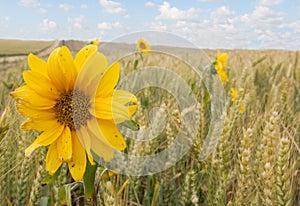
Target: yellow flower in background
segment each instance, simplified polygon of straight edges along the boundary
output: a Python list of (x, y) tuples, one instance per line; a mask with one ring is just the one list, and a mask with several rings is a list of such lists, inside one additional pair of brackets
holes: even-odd
[[(230, 90), (231, 98), (232, 102), (235, 102), (237, 100), (238, 96), (237, 92), (235, 88), (231, 88)], [(243, 112), (243, 113), (246, 112), (246, 109), (243, 102), (241, 102), (239, 106), (239, 110)]]
[(217, 72), (221, 81), (223, 82), (221, 83), (224, 83), (228, 81), (228, 77), (226, 71), (225, 73), (224, 69), (226, 66), (227, 61), (228, 57), (228, 54), (226, 53), (221, 54), (219, 50), (217, 53), (217, 60), (216, 60), (214, 65)]
[(246, 111), (246, 109), (243, 103), (239, 106), (239, 110), (243, 112), (244, 114)]
[(139, 38), (137, 42), (137, 48), (139, 53), (147, 53), (149, 52), (151, 48), (150, 49), (150, 44), (144, 39), (143, 38)]
[(99, 39), (97, 38), (95, 38), (92, 42), (91, 40), (91, 44), (96, 45), (96, 47), (99, 43)]
[(231, 93), (232, 101), (233, 103), (235, 101), (237, 97), (237, 93), (235, 89), (236, 88), (232, 88), (230, 89)]
[(224, 70), (220, 70), (218, 71), (217, 72), (219, 77), (222, 83), (224, 83), (228, 81), (228, 77), (226, 72)]
[(110, 161), (113, 157), (113, 150), (122, 150), (126, 148), (126, 144), (116, 125), (126, 120), (130, 120), (137, 108), (137, 100), (135, 96), (128, 91), (118, 90), (114, 90), (119, 79), (120, 67), (119, 63), (115, 63), (109, 66), (104, 55), (98, 52), (98, 47), (92, 44), (83, 48), (79, 51), (74, 60), (68, 48), (64, 46), (56, 49), (52, 52), (46, 62), (32, 54), (28, 56), (29, 71), (23, 71), (23, 77), (26, 85), (18, 88), (10, 94), (16, 99), (16, 106), (18, 111), (27, 118), (20, 127), (24, 130), (37, 130), (42, 132), (26, 150), (24, 154), (28, 157), (37, 147), (50, 145), (46, 158), (46, 168), (50, 175), (54, 174), (64, 161), (67, 163), (71, 174), (75, 181), (81, 180), (85, 172), (87, 161), (87, 157), (91, 164), (95, 164), (91, 152), (92, 151), (106, 161)]
[(216, 70), (222, 70), (226, 67), (228, 56), (228, 54), (226, 53), (221, 54), (219, 50), (217, 52), (217, 59), (216, 64), (215, 66)]

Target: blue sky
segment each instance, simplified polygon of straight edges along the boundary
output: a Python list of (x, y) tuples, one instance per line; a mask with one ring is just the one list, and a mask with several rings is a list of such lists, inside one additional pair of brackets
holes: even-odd
[(167, 0), (147, 0), (131, 1), (109, 0), (38, 0), (0, 0), (0, 38), (27, 39), (41, 39), (45, 40), (60, 39), (71, 39), (90, 40), (97, 37), (102, 41), (111, 41), (122, 35), (138, 31), (154, 30), (173, 33), (189, 41), (202, 48), (228, 48), (267, 49), (271, 48), (300, 50), (300, 0), (257, 0), (253, 1), (239, 0), (187, 0), (183, 1)]

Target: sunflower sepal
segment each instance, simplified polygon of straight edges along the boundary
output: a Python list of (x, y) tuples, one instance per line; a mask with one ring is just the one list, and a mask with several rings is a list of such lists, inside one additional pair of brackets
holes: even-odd
[(61, 170), (61, 165), (53, 175), (51, 175), (48, 173), (45, 178), (42, 184), (46, 185), (51, 183), (57, 179), (60, 174)]
[(119, 124), (120, 125), (128, 128), (134, 131), (138, 131), (140, 129), (139, 124), (138, 124), (133, 120), (125, 120), (125, 121)]
[(85, 173), (83, 179), (84, 187), (84, 191), (86, 199), (91, 199), (93, 195), (94, 191), (95, 180), (95, 176), (97, 169), (98, 165), (96, 162), (95, 165), (93, 165), (88, 161), (87, 160), (87, 164)]

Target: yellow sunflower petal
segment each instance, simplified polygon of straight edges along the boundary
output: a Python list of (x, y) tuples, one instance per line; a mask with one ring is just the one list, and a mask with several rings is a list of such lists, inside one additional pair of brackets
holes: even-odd
[(126, 120), (130, 120), (135, 112), (137, 108), (137, 105), (125, 104), (120, 103), (122, 102), (115, 101), (113, 97), (99, 98), (98, 96), (90, 109), (90, 113), (96, 117), (96, 118), (110, 120), (114, 120), (116, 124), (122, 122)]
[(75, 87), (80, 91), (84, 91), (88, 96), (94, 96), (97, 88), (96, 86), (100, 83), (100, 81), (104, 74), (107, 68), (107, 61), (104, 55), (97, 52), (95, 52), (89, 57), (83, 66), (78, 76)]
[(77, 132), (78, 132), (77, 135), (81, 143), (84, 147), (84, 149), (85, 149), (89, 160), (92, 165), (95, 165), (95, 163), (92, 156), (91, 151), (91, 141), (90, 136), (86, 128), (85, 127), (81, 127)]
[(57, 123), (56, 127), (51, 128), (51, 130), (44, 131), (41, 135), (37, 137), (33, 143), (25, 150), (25, 154), (28, 158), (32, 152), (37, 148), (41, 146), (46, 146), (51, 144), (60, 136), (63, 131), (64, 127), (61, 124)]
[(17, 100), (16, 108), (21, 115), (28, 117), (32, 119), (50, 120), (52, 120), (56, 119), (56, 116), (52, 109), (46, 110), (42, 110), (34, 109), (25, 105), (27, 104), (25, 103), (21, 100)]
[(77, 70), (74, 63), (72, 55), (70, 51), (66, 46), (62, 46), (57, 55), (59, 64), (62, 71), (65, 72), (65, 75), (64, 75), (67, 79), (68, 86), (68, 90), (72, 90), (74, 88), (74, 84), (77, 77)]
[(28, 64), (31, 70), (31, 71), (38, 72), (42, 74), (47, 77), (48, 76), (47, 69), (47, 63), (43, 60), (34, 55), (35, 54), (30, 53), (28, 56)]
[(123, 90), (114, 90), (113, 97), (113, 101), (118, 102), (124, 105), (130, 103), (137, 104), (137, 99), (135, 95), (130, 92)]
[(60, 136), (59, 136), (57, 140), (57, 144), (58, 158), (61, 160), (59, 161), (68, 162), (72, 159), (72, 142), (71, 133), (69, 127), (66, 126), (64, 130)]
[(67, 72), (62, 69), (59, 63), (59, 57), (61, 53), (61, 48), (59, 47), (60, 48), (56, 48), (50, 55), (48, 59), (48, 75), (51, 80), (59, 92), (66, 92), (68, 89), (68, 82), (66, 76), (68, 75)]
[(74, 180), (76, 181), (80, 181), (82, 178), (85, 172), (86, 166), (86, 155), (85, 151), (80, 142), (75, 132), (72, 132), (72, 150), (74, 151), (72, 157), (72, 161), (68, 162), (68, 166), (71, 174)]
[(237, 93), (235, 89), (236, 88), (232, 88), (231, 87), (230, 92), (232, 99), (231, 99), (233, 103), (235, 101), (237, 97)]
[(89, 45), (84, 47), (77, 53), (77, 54), (74, 60), (74, 63), (76, 67), (78, 74), (81, 69), (83, 65), (92, 54), (98, 51), (98, 47), (95, 45)]
[(29, 107), (32, 107), (38, 109), (46, 109), (53, 108), (56, 103), (56, 101), (54, 98), (38, 95), (35, 91), (31, 89), (26, 85), (18, 88), (13, 92), (12, 92), (9, 94), (15, 98), (15, 99), (19, 99), (23, 100), (24, 104)]
[(46, 160), (46, 168), (48, 172), (50, 175), (54, 175), (54, 174), (61, 165), (63, 163), (59, 160), (58, 156), (57, 147), (57, 140), (50, 145), (50, 146), (47, 153)]
[(54, 99), (56, 99), (57, 98), (59, 94), (55, 87), (50, 80), (40, 73), (32, 71), (24, 71), (23, 74), (23, 78), (26, 83), (28, 87), (35, 91), (39, 95)]
[(113, 93), (113, 90), (118, 82), (119, 78), (120, 70), (120, 64), (117, 62), (116, 62), (110, 66), (106, 71), (104, 74), (104, 75), (101, 80), (97, 90), (97, 96), (105, 97)]
[(112, 152), (114, 151), (113, 148), (112, 148), (106, 144), (93, 134), (91, 134), (92, 138), (92, 141), (91, 148), (95, 154), (99, 156), (100, 157), (102, 157), (105, 162), (109, 162), (113, 157), (114, 153)]
[(21, 125), (21, 129), (24, 130), (31, 130), (44, 131), (48, 130), (57, 125), (57, 120), (55, 119), (48, 120), (34, 119), (27, 119), (29, 120), (25, 120)]
[[(109, 145), (113, 148), (118, 150), (122, 150), (126, 148), (126, 144), (122, 135), (119, 131), (118, 129), (112, 121), (106, 120), (98, 120), (94, 120), (88, 121), (87, 126), (88, 130), (97, 138), (104, 143)], [(93, 145), (93, 138), (91, 141)]]
[(109, 143), (114, 148), (118, 150), (124, 150), (126, 147), (126, 143), (124, 140), (123, 136), (120, 132), (118, 128), (116, 126), (112, 121), (108, 120), (97, 119), (98, 125), (100, 129), (101, 134)]
[(246, 112), (246, 108), (244, 104), (243, 103), (239, 106), (239, 110), (243, 112), (244, 114)]
[(228, 81), (228, 77), (226, 72), (224, 70), (221, 70), (217, 71), (217, 72), (222, 83), (224, 83)]
[(226, 63), (228, 58), (228, 54), (226, 53), (221, 54), (219, 50), (217, 52), (217, 62), (219, 63), (218, 67), (220, 68), (218, 69), (224, 69), (226, 67)]

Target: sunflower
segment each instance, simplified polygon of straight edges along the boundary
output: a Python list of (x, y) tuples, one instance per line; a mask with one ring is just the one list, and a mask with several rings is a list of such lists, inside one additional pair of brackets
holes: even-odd
[(237, 92), (235, 88), (231, 88), (230, 91), (232, 103), (233, 102), (237, 99)]
[(95, 45), (97, 46), (100, 42), (98, 38), (95, 38), (94, 40), (89, 43)]
[(42, 132), (25, 151), (27, 158), (37, 147), (50, 145), (46, 157), (46, 168), (49, 174), (53, 175), (61, 165), (65, 161), (75, 182), (81, 180), (85, 172), (87, 160), (94, 165), (95, 163), (93, 159), (92, 152), (101, 157), (107, 162), (113, 159), (113, 150), (122, 150), (126, 148), (126, 144), (121, 133), (115, 125), (130, 119), (137, 109), (137, 99), (133, 94), (127, 91), (114, 89), (119, 79), (120, 66), (117, 62), (109, 66), (104, 55), (98, 52), (98, 47), (95, 45), (88, 45), (80, 50), (74, 59), (68, 48), (64, 46), (55, 49), (50, 55), (47, 62), (44, 61), (33, 54), (29, 54), (28, 59), (30, 70), (23, 72), (23, 78), (26, 84), (18, 88), (10, 94), (16, 99), (16, 107), (20, 114), (28, 118), (21, 125), (22, 130), (36, 130)]
[(216, 70), (222, 83), (226, 82), (228, 81), (228, 77), (226, 71), (225, 73), (224, 69), (226, 66), (227, 61), (228, 57), (228, 54), (226, 53), (221, 54), (219, 50), (217, 53), (217, 60), (215, 62), (214, 67), (215, 65), (215, 70)]
[(150, 50), (150, 45), (145, 39), (141, 38), (139, 38), (137, 42), (137, 48), (139, 53), (148, 53)]

